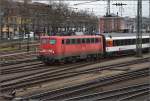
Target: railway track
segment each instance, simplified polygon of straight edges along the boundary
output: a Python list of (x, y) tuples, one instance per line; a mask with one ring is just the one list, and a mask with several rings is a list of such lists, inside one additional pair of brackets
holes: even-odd
[(142, 69), (128, 72), (126, 73), (118, 74), (113, 76), (101, 78), (96, 79), (92, 81), (91, 81), (81, 84), (73, 86), (62, 88), (51, 91), (46, 92), (38, 94), (25, 97), (22, 98), (22, 100), (37, 99), (42, 99), (42, 101), (58, 101), (56, 100), (60, 101), (61, 98), (61, 101), (63, 100), (70, 101), (72, 99), (74, 99), (71, 101), (76, 101), (76, 98), (72, 98), (67, 99), (64, 97), (70, 97), (68, 96), (72, 97), (73, 95), (78, 93), (79, 94), (86, 92), (88, 92), (88, 91), (101, 86), (105, 86), (110, 84), (119, 82), (131, 79), (147, 76), (149, 76), (149, 68), (146, 68)]
[(32, 51), (28, 52), (18, 52), (10, 54), (4, 54), (0, 56), (0, 66), (5, 66), (15, 64), (21, 63), (22, 62), (30, 61), (34, 60), (32, 61), (37, 60), (36, 57), (37, 53)]
[[(28, 75), (23, 75), (18, 77), (18, 76), (14, 78), (9, 78), (1, 80), (2, 84), (2, 86), (6, 86), (0, 90), (3, 90), (18, 88), (23, 87), (28, 85), (37, 84), (35, 83), (45, 82), (49, 80), (54, 80), (54, 78), (57, 74), (57, 76), (61, 76), (61, 74), (65, 74), (73, 69), (75, 69), (79, 68), (83, 66), (91, 65), (92, 63), (94, 64), (95, 62), (86, 63), (85, 62), (81, 63), (78, 63), (65, 65), (51, 68), (51, 67), (46, 69), (46, 70), (41, 71), (40, 69), (40, 72), (36, 72)], [(13, 81), (17, 81), (16, 82), (10, 83), (8, 83)], [(24, 79), (25, 78), (27, 79)]]
[[(112, 90), (101, 92), (88, 95), (80, 96), (76, 97), (63, 100), (64, 101), (109, 101), (113, 100), (122, 101), (129, 101), (126, 99), (128, 99), (139, 96), (144, 94), (148, 94), (148, 93), (150, 89), (150, 85), (147, 83), (142, 84), (144, 83), (140, 84), (138, 84), (126, 87), (119, 88)], [(46, 100), (41, 100), (44, 101)]]
[(45, 68), (44, 66), (45, 66), (42, 62), (38, 61), (31, 61), (33, 62), (29, 61), (31, 62), (19, 64), (13, 65), (9, 66), (11, 65), (7, 66), (3, 66), (1, 69), (1, 74), (3, 75), (17, 73), (22, 72), (35, 70)]
[(127, 66), (133, 64), (142, 63), (145, 61), (149, 61), (149, 58), (144, 58), (146, 59), (141, 59), (132, 61), (130, 62), (118, 64), (107, 66), (102, 67), (98, 67), (87, 69), (85, 69), (81, 71), (74, 71), (74, 69), (81, 68), (81, 67), (89, 65), (89, 63), (85, 64), (79, 64), (75, 66), (62, 68), (57, 70), (49, 70), (51, 71), (46, 70), (47, 72), (44, 71), (44, 72), (40, 74), (38, 71), (36, 75), (35, 73), (34, 76), (30, 74), (28, 78), (27, 75), (23, 76), (20, 78), (15, 78), (17, 79), (13, 78), (9, 79), (9, 82), (8, 80), (4, 80), (1, 85), (2, 87), (2, 91), (5, 91), (13, 89), (18, 89), (24, 87), (25, 87), (36, 84), (42, 83), (48, 81), (57, 80), (70, 77), (76, 76), (82, 74), (91, 73), (95, 73), (95, 72), (107, 69), (118, 67)]

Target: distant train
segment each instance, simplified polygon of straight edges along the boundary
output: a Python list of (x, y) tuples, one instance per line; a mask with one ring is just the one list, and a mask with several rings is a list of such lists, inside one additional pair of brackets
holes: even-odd
[[(136, 50), (136, 35), (132, 34), (112, 34), (110, 35), (106, 34), (104, 35), (94, 35), (70, 36), (42, 36), (41, 39), (41, 43), (39, 48), (39, 54), (38, 58), (44, 62), (45, 63), (52, 63), (57, 61), (60, 62), (71, 61), (75, 61), (81, 59), (83, 59), (98, 58), (103, 56), (115, 54), (116, 55), (129, 52), (135, 52)], [(145, 34), (145, 35), (142, 36), (142, 49), (147, 52), (150, 47), (150, 36)]]

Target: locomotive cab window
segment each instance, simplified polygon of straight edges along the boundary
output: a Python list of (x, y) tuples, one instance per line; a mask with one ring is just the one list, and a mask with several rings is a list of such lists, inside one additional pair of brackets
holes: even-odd
[(53, 44), (51, 45), (56, 44), (56, 40), (54, 39), (50, 39), (50, 44)]

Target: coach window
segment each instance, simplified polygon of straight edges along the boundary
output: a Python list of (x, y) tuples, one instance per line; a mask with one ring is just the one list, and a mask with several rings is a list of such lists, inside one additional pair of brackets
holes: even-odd
[(122, 40), (122, 45), (125, 45), (125, 41), (127, 40)]
[(148, 43), (149, 41), (149, 39), (147, 38), (145, 38), (145, 43)]
[(113, 40), (113, 46), (116, 46), (116, 42), (117, 41)]
[(131, 39), (131, 45), (134, 45), (134, 39)]
[(80, 44), (81, 43), (81, 39), (79, 37), (77, 40), (77, 44)]
[(122, 41), (120, 40), (118, 40), (118, 46), (121, 46), (122, 45)]
[(142, 39), (142, 43), (146, 43), (146, 39)]
[(150, 39), (148, 38), (146, 38), (146, 43), (149, 43), (150, 41)]
[(70, 44), (70, 39), (66, 39), (66, 44)]
[(144, 43), (148, 43), (150, 39), (148, 38), (145, 39), (146, 42)]
[(114, 46), (118, 46), (118, 40), (114, 40)]
[(131, 43), (130, 45), (133, 45), (134, 43), (134, 39), (130, 39)]
[(136, 39), (133, 39), (133, 44), (136, 44)]
[(146, 44), (147, 43), (149, 42), (149, 39), (147, 38), (144, 39)]
[(130, 39), (126, 39), (124, 44), (126, 45), (130, 45), (131, 44), (131, 40)]
[(130, 39), (130, 45), (133, 45), (134, 44), (134, 40), (132, 39)]
[(121, 40), (117, 40), (117, 46), (120, 46), (121, 44)]
[(123, 45), (128, 45), (129, 43), (127, 39), (125, 40), (124, 41)]

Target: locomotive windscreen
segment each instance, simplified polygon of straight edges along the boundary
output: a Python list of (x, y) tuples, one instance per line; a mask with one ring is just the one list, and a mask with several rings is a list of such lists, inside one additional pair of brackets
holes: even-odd
[(50, 44), (56, 44), (56, 40), (54, 39), (50, 39)]

